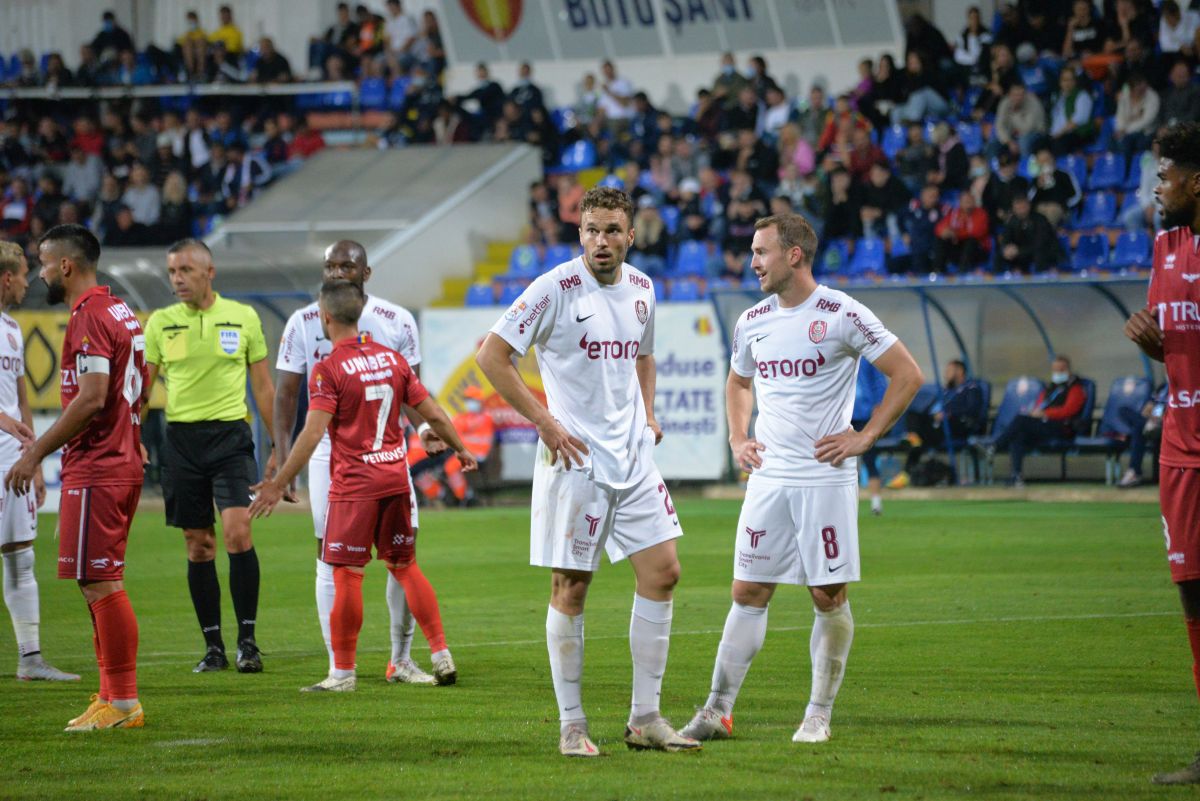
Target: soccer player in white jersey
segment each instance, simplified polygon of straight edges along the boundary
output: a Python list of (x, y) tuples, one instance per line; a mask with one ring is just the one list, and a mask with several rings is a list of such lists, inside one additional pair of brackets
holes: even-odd
[[(902, 415), (922, 383), (922, 373), (903, 344), (865, 306), (844, 293), (818, 284), (811, 273), (818, 237), (801, 215), (785, 214), (759, 219), (752, 244), (752, 267), (768, 297), (742, 314), (735, 327), (726, 393), (731, 446), (735, 462), (750, 475), (736, 534), (732, 604), (717, 653), (710, 697), (682, 733), (697, 739), (727, 738), (732, 735), (734, 702), (752, 660), (764, 642), (768, 605), (779, 582), (808, 586), (816, 615), (810, 643), (813, 686), (803, 722), (791, 739), (812, 744), (829, 740), (832, 706), (841, 682), (855, 629), (845, 586), (860, 579), (857, 534), (857, 456), (866, 452)], [(887, 391), (860, 432), (850, 425), (860, 356), (866, 358), (888, 378)], [(756, 397), (759, 410), (752, 437), (748, 430)]]
[[(10, 490), (0, 489), (0, 554), (3, 560), (3, 597), (11, 617), (19, 653), (16, 675), (19, 680), (79, 681), (80, 676), (63, 672), (45, 662), (41, 654), (39, 635), (40, 617), (38, 587), (34, 571), (35, 556), (33, 546), (37, 531), (36, 509), (44, 502), (46, 491), (43, 477), (39, 469), (34, 475), (35, 492), (21, 496)], [(34, 442), (33, 422), (25, 382), (23, 338), (19, 325), (8, 313), (0, 313), (0, 473), (6, 474), (21, 455), (22, 446)], [(0, 309), (8, 309), (22, 303), (28, 286), (28, 265), (21, 247), (14, 243), (0, 241)]]
[[(600, 752), (589, 736), (580, 687), (583, 659), (584, 602), (603, 549), (612, 563), (628, 557), (637, 579), (629, 634), (633, 665), (632, 707), (624, 738), (629, 748), (677, 751), (699, 749), (698, 741), (680, 736), (660, 714), (659, 694), (666, 665), (672, 614), (672, 594), (680, 572), (674, 539), (682, 534), (668, 490), (653, 462), (652, 450), (663, 435), (654, 417), (655, 367), (653, 355), (655, 298), (651, 280), (623, 260), (633, 239), (631, 199), (619, 190), (598, 187), (585, 194), (581, 202), (583, 256), (555, 267), (535, 280), (489, 332), (477, 356), (478, 364), (504, 399), (538, 428), (539, 440), (532, 491), (531, 564), (552, 569), (552, 587), (546, 627), (552, 679), (560, 711), (560, 752), (567, 756), (596, 757)], [(539, 403), (514, 367), (513, 355), (525, 353), (535, 347), (549, 409)]]
[[(315, 364), (330, 353), (332, 345), (322, 332), (318, 306), (315, 302), (294, 312), (285, 326), (277, 361), (278, 376), (275, 406), (275, 440), (279, 464), (284, 462), (290, 449), (302, 383)], [(319, 620), (332, 670), (334, 666), (330, 621), (335, 595), (332, 568), (320, 559), (330, 481), (330, 440), (326, 434), (311, 459), (308, 474), (310, 503), (318, 549), (316, 564), (316, 601)], [(377, 297), (367, 295), (359, 325), (360, 331), (369, 333), (373, 340), (401, 353), (414, 371), (419, 374), (420, 353), (416, 321), (406, 309)], [(386, 597), (389, 610), (392, 650), (386, 672), (387, 681), (421, 684), (436, 684), (436, 678), (422, 670), (411, 657), (410, 650), (415, 624), (401, 585), (388, 573)], [(325, 249), (324, 278), (348, 280), (362, 288), (372, 273), (365, 250), (357, 241), (341, 240)], [(417, 419), (423, 440), (432, 454), (445, 447), (423, 420)], [(418, 527), (415, 491), (412, 506), (412, 528)]]

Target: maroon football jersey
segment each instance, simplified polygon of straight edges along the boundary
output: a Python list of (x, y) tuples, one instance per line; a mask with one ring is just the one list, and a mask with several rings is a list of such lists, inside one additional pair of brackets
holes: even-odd
[(414, 407), (430, 395), (404, 358), (396, 351), (374, 342), (364, 333), (335, 343), (331, 353), (314, 366), (309, 383), (309, 407), (333, 414), (329, 429), (332, 452), (330, 466), (331, 478), (329, 500), (346, 500), (379, 498), (409, 492), (409, 482), (403, 435), (402, 404)]
[(76, 300), (65, 332), (61, 363), (61, 403), (64, 410), (79, 393), (79, 377), (84, 374), (108, 371), (109, 383), (104, 406), (81, 432), (67, 443), (62, 462), (62, 483), (64, 488), (141, 484), (143, 480), (143, 464), (140, 451), (140, 412), (142, 391), (147, 377), (144, 337), (140, 323), (127, 303), (112, 295), (108, 286), (97, 286), (87, 291)]
[(1160, 460), (1163, 465), (1178, 467), (1200, 467), (1200, 282), (1200, 257), (1197, 253), (1197, 239), (1188, 227), (1177, 227), (1158, 234), (1154, 245), (1153, 264), (1148, 296), (1149, 306), (1157, 315), (1159, 324), (1164, 333), (1164, 359), (1170, 394), (1163, 424)]

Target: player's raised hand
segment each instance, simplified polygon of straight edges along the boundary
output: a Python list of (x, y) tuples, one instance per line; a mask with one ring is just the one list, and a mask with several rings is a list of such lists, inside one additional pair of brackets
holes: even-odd
[(831, 464), (835, 467), (840, 467), (847, 458), (860, 455), (870, 449), (874, 442), (871, 437), (851, 427), (841, 433), (827, 436), (822, 438), (815, 443), (815, 456), (818, 462)]
[(251, 490), (255, 495), (249, 507), (249, 514), (252, 519), (269, 516), (275, 507), (284, 497), (285, 488), (273, 479), (263, 481), (251, 486)]
[(759, 453), (765, 450), (766, 446), (753, 438), (747, 438), (730, 444), (735, 464), (746, 473), (750, 473), (762, 466), (762, 459)]
[(587, 445), (581, 440), (571, 435), (555, 419), (550, 418), (549, 422), (537, 428), (539, 436), (551, 454), (551, 465), (556, 464), (561, 457), (568, 470), (575, 464), (582, 468), (584, 461), (584, 456), (590, 452)]
[(1164, 335), (1154, 312), (1148, 308), (1142, 308), (1133, 313), (1129, 318), (1124, 327), (1124, 334), (1133, 342), (1147, 355), (1159, 361), (1163, 361), (1163, 349)]
[(472, 472), (478, 470), (479, 465), (475, 456), (468, 449), (464, 448), (455, 452), (464, 472)]

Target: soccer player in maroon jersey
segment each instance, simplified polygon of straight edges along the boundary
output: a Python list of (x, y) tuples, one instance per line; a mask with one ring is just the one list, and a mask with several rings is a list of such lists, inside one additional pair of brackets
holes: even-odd
[(138, 631), (136, 616), (123, 587), (126, 542), (143, 483), (139, 413), (146, 374), (143, 332), (134, 312), (106, 286), (97, 286), (96, 269), (101, 247), (94, 235), (82, 226), (69, 224), (52, 227), (39, 242), (41, 277), (48, 287), (48, 301), (54, 304), (65, 300), (72, 312), (64, 337), (61, 362), (61, 400), (64, 414), (18, 459), (5, 478), (5, 486), (19, 493), (28, 492), (42, 459), (66, 445), (62, 459), (58, 577), (77, 581), (88, 604), (93, 622), (93, 639), (100, 676), (100, 689), (85, 712), (69, 722), (66, 731), (143, 727), (145, 717), (137, 695), (136, 670)]
[[(1200, 283), (1200, 145), (1200, 123), (1183, 123), (1171, 127), (1156, 139), (1159, 147), (1158, 182), (1154, 192), (1163, 220), (1163, 229), (1155, 239), (1147, 307), (1134, 312), (1125, 325), (1125, 334), (1149, 357), (1164, 363), (1170, 392), (1163, 424), (1160, 457), (1160, 501), (1170, 573), (1180, 593), (1193, 660), (1193, 677), (1200, 694)], [(1192, 764), (1178, 771), (1154, 775), (1153, 782), (1161, 784), (1200, 783), (1200, 754)]]
[(309, 383), (309, 406), (305, 426), (295, 441), (286, 462), (272, 478), (250, 488), (258, 494), (249, 509), (253, 517), (265, 516), (281, 501), (290, 482), (306, 464), (327, 428), (332, 442), (331, 483), (321, 559), (334, 567), (335, 598), (330, 619), (335, 666), (327, 678), (303, 691), (352, 691), (356, 688), (355, 652), (363, 615), (362, 586), (364, 566), (370, 561), (371, 545), (403, 587), (410, 607), (432, 650), (433, 673), (438, 684), (454, 684), (458, 673), (446, 644), (435, 592), (415, 562), (415, 533), (411, 526), (411, 497), (405, 453), (401, 406), (413, 407), (456, 453), (465, 471), (475, 470), (478, 463), (459, 437), (449, 418), (420, 382), (402, 356), (357, 331), (365, 298), (360, 287), (348, 280), (330, 280), (322, 286), (318, 304), (322, 326), (334, 349), (313, 368)]

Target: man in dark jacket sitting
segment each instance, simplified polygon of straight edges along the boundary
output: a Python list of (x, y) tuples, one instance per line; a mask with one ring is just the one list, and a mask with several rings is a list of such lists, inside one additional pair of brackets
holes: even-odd
[(1061, 249), (1054, 228), (1044, 216), (1032, 209), (1030, 200), (1026, 197), (1018, 196), (1013, 198), (1010, 215), (998, 239), (999, 253), (998, 266), (1005, 271), (1030, 272), (1047, 270), (1056, 266), (1061, 259)]
[(1040, 394), (1032, 408), (1016, 416), (1008, 428), (997, 436), (986, 452), (990, 459), (996, 451), (1008, 449), (1012, 465), (1011, 484), (1016, 487), (1024, 487), (1022, 468), (1025, 454), (1050, 441), (1073, 439), (1086, 403), (1086, 391), (1076, 375), (1072, 373), (1069, 359), (1059, 354), (1052, 363), (1051, 382)]
[(911, 472), (916, 467), (927, 450), (945, 447), (947, 429), (952, 440), (961, 440), (973, 434), (982, 433), (987, 417), (983, 388), (978, 380), (968, 376), (965, 362), (955, 358), (947, 363), (944, 370), (944, 388), (941, 396), (925, 409), (910, 408), (905, 418), (911, 447), (908, 453), (904, 470), (889, 483), (890, 488), (902, 488), (908, 485)]

